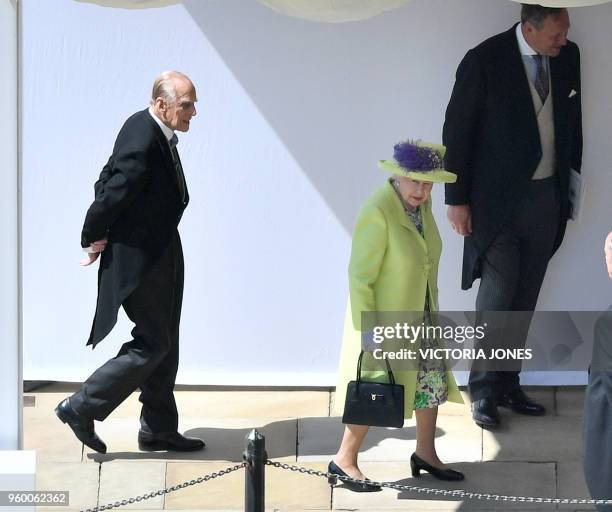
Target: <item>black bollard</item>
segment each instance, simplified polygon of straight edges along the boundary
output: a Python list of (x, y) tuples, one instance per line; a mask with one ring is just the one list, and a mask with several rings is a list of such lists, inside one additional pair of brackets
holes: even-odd
[(265, 449), (265, 437), (254, 428), (246, 437), (246, 446), (243, 458), (247, 462), (245, 474), (245, 512), (265, 512), (265, 463), (267, 456)]

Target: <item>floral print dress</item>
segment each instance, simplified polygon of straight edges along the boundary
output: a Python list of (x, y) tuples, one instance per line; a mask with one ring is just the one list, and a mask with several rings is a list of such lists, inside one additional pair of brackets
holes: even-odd
[[(448, 394), (444, 362), (439, 360), (431, 360), (421, 359), (419, 362), (419, 369), (417, 373), (417, 377), (416, 390), (414, 402), (414, 409), (423, 409), (436, 407), (446, 402)], [(424, 234), (420, 208), (414, 208), (405, 203), (399, 192), (398, 186), (396, 180), (391, 180), (395, 189), (407, 215), (414, 224), (421, 236)], [(429, 292), (427, 289), (424, 307), (424, 321), (427, 325), (431, 322), (430, 315), (430, 303)], [(432, 348), (436, 348), (435, 340), (423, 339), (421, 345), (423, 349)]]

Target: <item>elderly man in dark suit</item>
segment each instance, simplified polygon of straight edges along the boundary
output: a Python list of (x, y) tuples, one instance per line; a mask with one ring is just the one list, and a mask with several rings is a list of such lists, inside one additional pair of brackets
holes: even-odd
[[(505, 32), (490, 38), (469, 51), (459, 65), (444, 124), (443, 141), (446, 146), (446, 168), (458, 175), (457, 183), (445, 186), (449, 221), (456, 232), (466, 237), (464, 245), (462, 288), (469, 289), (476, 278), (481, 277), (476, 304), (480, 319), (486, 318), (484, 312), (527, 312), (518, 320), (512, 317), (513, 333), (501, 328), (503, 342), (515, 348), (524, 347), (532, 312), (535, 308), (549, 260), (562, 241), (569, 212), (568, 192), (570, 168), (580, 171), (582, 149), (580, 63), (578, 46), (566, 39), (570, 24), (567, 9), (523, 4), (521, 22)], [(495, 427), (499, 422), (498, 405), (507, 406), (516, 412), (531, 415), (545, 414), (544, 408), (527, 397), (519, 386), (520, 363), (509, 371), (493, 371), (489, 368), (472, 367), (469, 382), (474, 421), (482, 427)]]
[(180, 72), (163, 72), (154, 82), (150, 107), (131, 116), (120, 130), (111, 156), (95, 185), (95, 199), (87, 212), (82, 232), (81, 245), (89, 253), (83, 264), (91, 264), (101, 255), (98, 279), (97, 307), (88, 343), (94, 347), (114, 328), (121, 305), (135, 326), (132, 331), (133, 339), (122, 346), (117, 355), (94, 372), (77, 392), (59, 404), (55, 412), (63, 423), (67, 423), (80, 441), (98, 452), (106, 453), (106, 445), (95, 433), (93, 420), (102, 421), (136, 389), (140, 387), (142, 407), (138, 440), (141, 450), (166, 450), (189, 451), (204, 448), (202, 440), (185, 437), (178, 433), (178, 414), (173, 392), (179, 357), (179, 327), (183, 289), (183, 256), (177, 228), (189, 198), (181, 163), (176, 147), (177, 139), (175, 131), (188, 132), (191, 118), (196, 114), (196, 92), (191, 80)]

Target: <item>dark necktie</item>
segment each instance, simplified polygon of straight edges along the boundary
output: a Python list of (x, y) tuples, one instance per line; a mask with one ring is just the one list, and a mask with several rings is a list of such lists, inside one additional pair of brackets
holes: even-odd
[(543, 104), (545, 102), (549, 92), (549, 84), (548, 75), (544, 66), (543, 56), (538, 54), (533, 56), (536, 62), (536, 73), (534, 82), (534, 86)]
[(178, 143), (178, 138), (175, 133), (169, 141), (170, 147), (175, 168), (176, 176), (180, 194), (182, 202), (184, 203), (186, 198), (186, 187), (184, 175), (182, 167), (176, 146)]

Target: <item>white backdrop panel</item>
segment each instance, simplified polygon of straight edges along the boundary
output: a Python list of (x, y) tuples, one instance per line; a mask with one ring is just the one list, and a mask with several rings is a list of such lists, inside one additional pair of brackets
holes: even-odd
[[(84, 347), (94, 309), (96, 270), (79, 268), (79, 235), (84, 214), (93, 197), (93, 183), (111, 150), (118, 129), (126, 117), (147, 104), (151, 81), (163, 69), (180, 69), (192, 77), (199, 91), (198, 113), (190, 132), (181, 137), (180, 148), (192, 199), (181, 225), (186, 264), (186, 283), (181, 333), (180, 384), (333, 385), (347, 294), (346, 272), (353, 221), (362, 201), (385, 179), (374, 162), (391, 154), (393, 142), (412, 135), (438, 142), (456, 67), (466, 50), (486, 37), (509, 27), (517, 18), (519, 6), (506, 0), (416, 0), (397, 10), (363, 22), (329, 26), (283, 16), (251, 0), (188, 0), (181, 5), (141, 11), (116, 10), (65, 0), (24, 0), (23, 33), (23, 231), (25, 379), (81, 380), (112, 355), (129, 336), (130, 323), (123, 316), (113, 334), (92, 353)], [(612, 218), (607, 128), (612, 112), (604, 92), (612, 86), (612, 66), (607, 56), (611, 42), (612, 4), (573, 10), (571, 37), (583, 47), (585, 146), (584, 170), (590, 189), (581, 225), (570, 225), (564, 246), (553, 261), (539, 302), (542, 309), (604, 309), (609, 304), (610, 287), (602, 266), (601, 245)], [(462, 241), (446, 225), (442, 189), (436, 189), (433, 197), (445, 246), (440, 275), (440, 303), (444, 310), (472, 309), (475, 293), (458, 291)]]
[(2, 233), (2, 247), (0, 251), (0, 282), (2, 286), (0, 290), (0, 337), (2, 348), (2, 357), (0, 361), (0, 401), (4, 410), (4, 419), (0, 425), (0, 450), (15, 450), (22, 447), (21, 431), (22, 417), (21, 347), (19, 337), (19, 300), (18, 203), (18, 138), (16, 129), (18, 88), (17, 83), (17, 57), (18, 49), (17, 26), (17, 7), (8, 0), (0, 0), (0, 65), (5, 71), (5, 75), (0, 83), (0, 110), (4, 113), (5, 121), (0, 127), (0, 233)]

